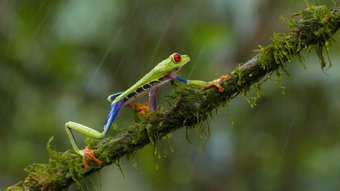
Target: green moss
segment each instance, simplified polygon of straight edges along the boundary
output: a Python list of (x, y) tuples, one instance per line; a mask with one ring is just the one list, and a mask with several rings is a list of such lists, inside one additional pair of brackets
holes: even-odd
[(50, 156), (48, 164), (46, 168), (46, 169), (53, 170), (58, 170), (63, 173), (57, 174), (53, 177), (51, 177), (51, 180), (58, 180), (60, 177), (57, 176), (64, 176), (65, 174), (69, 174), (77, 185), (79, 187), (81, 187), (80, 181), (83, 177), (84, 171), (85, 171), (82, 165), (82, 158), (77, 155), (72, 151), (62, 152), (58, 152), (55, 148), (51, 148), (51, 142), (53, 141), (53, 137), (51, 137), (48, 142), (47, 145), (47, 152), (48, 150)]
[(16, 184), (5, 189), (4, 191), (24, 191), (23, 184), (23, 182), (21, 181), (17, 183)]
[(32, 164), (25, 168), (25, 171), (29, 173), (28, 177), (25, 179), (24, 184), (27, 187), (34, 187), (37, 185), (41, 185), (43, 186), (38, 188), (38, 189), (43, 190), (54, 190), (55, 188), (55, 182), (58, 178), (57, 176), (51, 175), (50, 176), (48, 165), (46, 164)]
[[(293, 15), (296, 18), (287, 22), (291, 32), (286, 33), (274, 33), (271, 38), (271, 44), (265, 47), (260, 45), (258, 50), (259, 54), (257, 56), (257, 65), (261, 67), (261, 69), (265, 70), (270, 77), (274, 70), (275, 72), (275, 82), (281, 89), (284, 94), (284, 88), (281, 84), (281, 72), (285, 72), (288, 76), (289, 74), (285, 68), (285, 64), (292, 61), (295, 56), (298, 56), (300, 61), (303, 62), (303, 58), (300, 53), (304, 49), (309, 46), (306, 42), (315, 44), (314, 47), (319, 58), (322, 70), (327, 67), (325, 66), (331, 67), (332, 65), (328, 55), (329, 48), (334, 44), (334, 40), (332, 37), (334, 30), (334, 26), (329, 24), (332, 20), (339, 19), (339, 13), (335, 14), (331, 14), (331, 10), (324, 6), (314, 6), (310, 5), (306, 10)], [(241, 94), (247, 101), (250, 105), (252, 107), (256, 106), (256, 101), (260, 96), (260, 94), (247, 93), (250, 91), (249, 87), (245, 86), (247, 79), (245, 78), (252, 78), (255, 73), (250, 73), (246, 77), (244, 72), (246, 68), (237, 68), (232, 72), (237, 79), (237, 85), (242, 86)], [(273, 65), (274, 62), (277, 66)]]
[[(300, 12), (295, 15), (299, 15), (304, 21), (305, 27), (309, 27), (312, 29), (316, 27), (320, 28), (319, 29), (313, 33), (308, 34), (308, 33), (302, 34), (306, 38), (314, 38), (319, 39), (319, 40), (314, 47), (317, 55), (320, 61), (321, 69), (325, 69), (328, 64), (328, 68), (332, 66), (332, 64), (329, 58), (328, 53), (329, 49), (335, 41), (333, 38), (334, 26), (329, 24), (331, 20), (332, 21), (339, 19), (339, 11), (335, 12), (338, 14), (331, 14), (331, 10), (329, 9), (325, 6), (310, 6), (304, 11)], [(310, 24), (309, 20), (316, 20), (320, 21), (318, 22), (313, 25), (308, 25), (306, 24)], [(327, 63), (325, 58), (324, 57), (324, 49), (326, 52), (328, 63)]]
[(154, 145), (156, 140), (157, 140), (157, 137), (153, 134), (152, 129), (153, 125), (149, 123), (145, 125), (145, 129), (146, 129), (149, 140), (152, 145)]
[(118, 167), (123, 177), (125, 178), (125, 172), (122, 166), (122, 163), (120, 158), (116, 160), (115, 160), (114, 164)]

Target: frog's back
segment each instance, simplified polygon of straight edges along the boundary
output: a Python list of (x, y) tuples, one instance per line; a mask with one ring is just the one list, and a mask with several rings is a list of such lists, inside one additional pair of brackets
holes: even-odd
[(158, 71), (157, 66), (154, 68), (148, 73), (144, 76), (132, 86), (125, 91), (114, 100), (114, 102), (117, 102), (121, 100), (125, 99), (125, 102), (133, 98), (135, 98), (143, 95), (149, 92), (153, 89), (160, 86), (170, 80), (166, 78), (167, 73), (165, 74), (161, 72)]

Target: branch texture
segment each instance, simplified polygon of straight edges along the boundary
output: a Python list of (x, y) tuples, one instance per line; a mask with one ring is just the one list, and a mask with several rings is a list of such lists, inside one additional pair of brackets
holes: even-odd
[(302, 50), (307, 49), (314, 48), (321, 62), (322, 69), (327, 65), (322, 53), (335, 41), (331, 38), (340, 26), (340, 8), (330, 9), (324, 6), (311, 6), (305, 10), (293, 15), (293, 20), (289, 21), (290, 31), (286, 33), (274, 33), (271, 39), (271, 44), (266, 47), (261, 47), (257, 55), (241, 66), (234, 69), (230, 74), (231, 78), (222, 82), (222, 84), (225, 89), (224, 93), (220, 93), (215, 89), (202, 91), (188, 86), (179, 86), (175, 88), (176, 94), (174, 97), (174, 102), (169, 110), (162, 112), (158, 111), (136, 120), (135, 124), (128, 128), (119, 130), (120, 132), (117, 136), (99, 141), (89, 140), (90, 147), (97, 149), (96, 156), (105, 163), (99, 167), (93, 165), (87, 170), (83, 170), (81, 157), (75, 155), (73, 151), (59, 152), (50, 148), (50, 140), (48, 144), (48, 149), (50, 156), (48, 163), (32, 164), (25, 169), (29, 173), (25, 180), (9, 188), (7, 190), (56, 190), (67, 189), (71, 184), (75, 182), (79, 183), (81, 179), (99, 170), (105, 166), (114, 163), (119, 163), (120, 158), (132, 154), (143, 147), (148, 144), (153, 144), (175, 130), (185, 127), (192, 127), (206, 120), (212, 111), (223, 105), (241, 93), (247, 91), (253, 85), (274, 72), (279, 72), (295, 57), (299, 57)]

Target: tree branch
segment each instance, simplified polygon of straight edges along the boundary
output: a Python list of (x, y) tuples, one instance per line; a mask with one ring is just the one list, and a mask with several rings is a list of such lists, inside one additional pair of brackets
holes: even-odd
[(334, 40), (331, 38), (340, 26), (340, 8), (330, 9), (324, 6), (311, 6), (305, 10), (293, 15), (293, 20), (289, 22), (290, 32), (286, 33), (277, 33), (273, 34), (270, 45), (264, 48), (261, 46), (258, 54), (240, 67), (235, 68), (231, 74), (231, 78), (222, 82), (225, 91), (220, 93), (215, 89), (203, 91), (187, 86), (180, 86), (175, 88), (176, 94), (173, 106), (167, 111), (161, 112), (157, 111), (142, 118), (138, 118), (133, 126), (123, 130), (116, 136), (112, 138), (106, 138), (100, 141), (89, 140), (90, 146), (97, 149), (96, 156), (105, 163), (101, 167), (96, 167), (93, 163), (89, 170), (84, 170), (82, 166), (82, 159), (72, 151), (60, 152), (50, 148), (51, 139), (48, 144), (48, 150), (50, 154), (49, 163), (32, 164), (25, 169), (29, 173), (24, 181), (6, 189), (9, 190), (59, 190), (68, 188), (72, 183), (77, 182), (86, 176), (90, 175), (107, 165), (114, 163), (119, 164), (119, 160), (124, 156), (129, 156), (149, 143), (153, 144), (175, 130), (185, 127), (192, 127), (204, 121), (210, 115), (211, 111), (223, 105), (240, 93), (248, 91), (251, 86), (263, 79), (266, 75), (270, 75), (274, 72), (285, 71), (284, 66), (292, 60), (296, 56), (300, 57), (301, 51), (313, 47), (320, 59), (322, 68), (326, 67), (326, 62), (323, 56), (324, 47), (328, 47)]

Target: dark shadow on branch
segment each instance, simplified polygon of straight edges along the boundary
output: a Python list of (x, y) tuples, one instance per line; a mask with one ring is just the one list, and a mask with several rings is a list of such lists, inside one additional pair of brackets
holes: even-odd
[(187, 86), (181, 86), (176, 88), (176, 94), (173, 106), (170, 110), (163, 112), (156, 112), (138, 120), (134, 126), (121, 130), (120, 134), (112, 138), (107, 138), (100, 141), (89, 140), (90, 146), (97, 149), (96, 156), (105, 163), (100, 167), (93, 166), (88, 170), (84, 170), (82, 166), (82, 159), (71, 151), (59, 152), (50, 148), (48, 142), (48, 150), (50, 153), (50, 158), (48, 163), (33, 164), (24, 169), (29, 173), (23, 182), (8, 188), (8, 190), (59, 190), (66, 189), (75, 182), (79, 183), (82, 178), (98, 171), (105, 166), (114, 163), (118, 164), (121, 157), (132, 154), (146, 145), (155, 142), (170, 133), (178, 129), (185, 127), (192, 127), (207, 119), (211, 111), (225, 104), (240, 93), (245, 92), (255, 83), (259, 82), (262, 78), (276, 71), (285, 70), (284, 66), (291, 61), (294, 57), (299, 56), (302, 50), (314, 47), (321, 62), (322, 69), (326, 66), (326, 62), (323, 56), (324, 47), (329, 45), (334, 42), (332, 37), (340, 26), (340, 8), (330, 9), (324, 6), (311, 6), (305, 10), (293, 15), (293, 20), (289, 22), (291, 29), (289, 33), (276, 33), (272, 36), (270, 45), (260, 49), (258, 54), (240, 67), (234, 69), (230, 79), (223, 81), (224, 92), (220, 93), (215, 89), (203, 91)]

